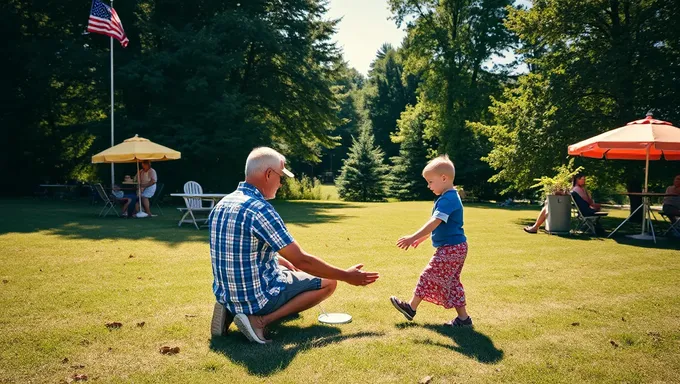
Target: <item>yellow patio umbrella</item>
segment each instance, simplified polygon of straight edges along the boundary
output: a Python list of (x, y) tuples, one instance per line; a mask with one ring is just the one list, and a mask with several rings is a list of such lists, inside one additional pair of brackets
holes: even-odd
[[(125, 140), (121, 143), (92, 156), (92, 163), (128, 163), (137, 162), (137, 174), (139, 174), (139, 161), (147, 160), (154, 161), (164, 161), (180, 159), (181, 153), (172, 149), (135, 135), (134, 137)], [(141, 186), (138, 182), (138, 191), (141, 196)], [(146, 214), (144, 214), (137, 217), (146, 217)]]

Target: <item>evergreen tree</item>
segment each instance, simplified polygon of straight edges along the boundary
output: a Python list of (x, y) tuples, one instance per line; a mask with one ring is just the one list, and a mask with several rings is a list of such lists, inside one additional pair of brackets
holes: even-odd
[(384, 154), (382, 150), (374, 145), (374, 137), (370, 128), (365, 126), (362, 130), (358, 140), (353, 138), (353, 144), (350, 150), (348, 158), (344, 160), (340, 175), (336, 181), (339, 195), (342, 199), (350, 201), (383, 201), (386, 196), (386, 175), (388, 168), (383, 161)]
[(399, 135), (395, 141), (400, 143), (399, 156), (392, 157), (393, 166), (388, 177), (388, 184), (389, 188), (388, 195), (403, 200), (415, 200), (432, 198), (432, 194), (422, 176), (422, 171), (427, 163), (428, 151), (428, 145), (424, 138), (425, 116), (422, 110), (422, 104), (418, 104), (416, 107), (408, 106), (398, 123), (399, 127)]
[(397, 156), (399, 152), (399, 145), (390, 140), (390, 136), (396, 132), (398, 119), (408, 104), (416, 105), (416, 90), (419, 82), (416, 74), (404, 73), (402, 53), (388, 44), (384, 44), (377, 53), (376, 59), (372, 62), (365, 91), (365, 104), (368, 116), (372, 124), (376, 144), (384, 150), (387, 157)]
[(485, 121), (488, 115), (489, 97), (500, 93), (506, 76), (505, 69), (488, 68), (485, 63), (496, 54), (500, 54), (514, 43), (515, 37), (504, 24), (513, 0), (478, 0), (474, 1), (444, 0), (389, 0), (394, 20), (407, 28), (407, 43), (403, 49), (405, 73), (418, 74), (420, 81), (418, 92), (418, 103), (423, 103), (429, 112), (425, 130), (426, 136), (436, 142), (438, 154), (448, 153), (457, 167), (457, 180), (480, 196), (487, 195), (487, 180), (493, 173), (489, 166), (480, 159), (488, 153), (489, 145), (466, 126), (466, 121)]

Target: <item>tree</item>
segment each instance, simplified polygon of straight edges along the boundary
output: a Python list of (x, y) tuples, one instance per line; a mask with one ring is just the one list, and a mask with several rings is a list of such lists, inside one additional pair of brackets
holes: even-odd
[[(43, 181), (62, 182), (72, 179), (82, 179), (90, 176), (94, 168), (90, 166), (90, 148), (96, 135), (106, 132), (106, 122), (100, 124), (101, 116), (107, 112), (108, 82), (107, 61), (108, 38), (105, 49), (90, 44), (91, 38), (83, 36), (90, 4), (72, 0), (35, 2), (23, 0), (10, 0), (0, 3), (0, 28), (4, 37), (4, 70), (7, 75), (0, 77), (0, 128), (4, 134), (0, 147), (0, 165), (5, 172), (0, 184), (0, 194), (23, 194), (31, 192), (35, 185)], [(107, 74), (105, 79), (99, 77), (103, 72)]]
[(383, 151), (374, 145), (374, 137), (370, 130), (370, 126), (364, 126), (358, 139), (354, 139), (348, 158), (344, 160), (340, 175), (336, 181), (339, 195), (342, 199), (350, 201), (383, 201), (386, 196), (386, 175), (388, 168), (383, 161)]
[[(342, 123), (337, 111), (339, 99), (331, 88), (337, 79), (341, 52), (331, 40), (337, 21), (325, 19), (327, 0), (240, 1), (202, 0), (187, 2), (176, 0), (143, 0), (135, 2), (116, 2), (116, 8), (131, 42), (126, 49), (115, 46), (116, 141), (138, 134), (182, 152), (182, 161), (156, 166), (169, 190), (179, 188), (187, 179), (198, 178), (210, 189), (223, 190), (233, 187), (243, 176), (240, 166), (253, 146), (270, 145), (285, 153), (293, 164), (319, 161), (323, 149), (337, 145), (331, 131)], [(17, 162), (23, 166), (9, 166), (0, 193), (26, 193), (44, 177), (56, 182), (72, 178), (97, 180), (96, 169), (108, 177), (108, 167), (90, 165), (90, 155), (110, 146), (108, 38), (95, 34), (83, 36), (90, 4), (73, 0), (47, 1), (10, 0), (0, 3), (0, 29), (6, 32), (6, 71), (12, 75), (1, 78), (0, 126), (6, 134), (0, 153), (2, 163)]]
[(399, 133), (395, 140), (400, 146), (399, 155), (391, 158), (393, 165), (388, 177), (388, 192), (391, 197), (395, 197), (401, 200), (415, 200), (432, 198), (432, 194), (422, 176), (422, 171), (427, 163), (429, 146), (424, 137), (424, 130), (426, 118), (422, 103), (414, 107), (410, 106), (403, 112), (399, 121)]
[[(680, 29), (670, 27), (680, 15), (680, 3), (671, 0), (639, 1), (618, 0), (604, 1), (599, 0), (581, 1), (535, 0), (531, 9), (519, 9), (511, 11), (507, 26), (521, 38), (522, 47), (518, 53), (526, 56), (533, 71), (512, 85), (495, 101), (491, 111), (494, 117), (493, 123), (471, 126), (490, 137), (493, 148), (486, 160), (498, 171), (493, 180), (506, 181), (518, 190), (527, 189), (531, 178), (546, 174), (566, 158), (568, 145), (644, 117), (646, 112), (653, 107), (656, 117), (672, 121), (680, 121), (680, 90), (671, 79), (680, 77)], [(614, 183), (626, 183), (628, 191), (640, 189), (644, 166), (639, 162), (582, 161), (590, 174), (596, 174), (602, 187), (610, 187)], [(663, 172), (663, 165), (655, 165), (656, 172)]]
[(384, 44), (377, 53), (376, 58), (371, 64), (365, 94), (365, 106), (367, 110), (368, 116), (371, 121), (377, 145), (383, 149), (387, 157), (391, 157), (397, 155), (399, 151), (399, 146), (391, 141), (390, 135), (395, 134), (397, 130), (397, 121), (407, 105), (416, 105), (416, 90), (418, 85), (417, 76), (413, 74), (404, 73), (401, 54), (389, 44)]
[(336, 97), (338, 103), (338, 107), (336, 111), (336, 116), (339, 122), (330, 133), (333, 138), (337, 141), (335, 146), (331, 148), (324, 148), (321, 152), (321, 162), (318, 168), (331, 174), (331, 179), (334, 180), (343, 161), (347, 156), (349, 149), (352, 144), (353, 137), (358, 137), (360, 132), (360, 128), (366, 120), (364, 107), (363, 106), (362, 89), (365, 80), (364, 76), (354, 68), (349, 68), (346, 62), (340, 62), (336, 71), (337, 75), (331, 89)]
[(448, 154), (457, 166), (457, 180), (471, 190), (486, 188), (484, 175), (492, 175), (488, 165), (480, 160), (488, 151), (488, 145), (466, 126), (465, 121), (479, 121), (485, 119), (490, 96), (499, 92), (506, 74), (490, 72), (483, 65), (492, 55), (500, 53), (514, 42), (514, 37), (503, 24), (512, 0), (390, 0), (391, 8), (398, 24), (407, 20), (408, 40), (405, 51), (405, 69), (412, 73), (418, 73), (423, 81), (419, 89), (419, 103), (424, 103), (427, 110), (431, 112), (425, 133), (427, 137), (437, 142), (437, 152)]
[(216, 169), (232, 170), (234, 164), (242, 164), (252, 147), (267, 145), (275, 147), (288, 156), (292, 165), (318, 161), (323, 147), (335, 146), (331, 132), (340, 122), (336, 115), (337, 99), (331, 88), (340, 54), (335, 44), (330, 41), (337, 21), (323, 21), (327, 2), (318, 0), (255, 1), (251, 2), (206, 0), (190, 2), (148, 0), (139, 6), (141, 39), (145, 49), (122, 69), (121, 80), (128, 112), (125, 121), (129, 133), (149, 131), (154, 133), (154, 139), (182, 152), (184, 161), (171, 165), (177, 183), (188, 178), (201, 178), (215, 188), (228, 189), (244, 176), (241, 171), (215, 173)]

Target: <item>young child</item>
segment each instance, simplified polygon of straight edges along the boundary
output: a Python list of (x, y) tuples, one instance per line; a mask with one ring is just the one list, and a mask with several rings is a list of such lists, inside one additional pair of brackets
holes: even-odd
[(116, 199), (119, 202), (123, 204), (122, 213), (123, 218), (128, 216), (128, 212), (127, 212), (129, 204), (130, 204), (131, 200), (130, 198), (125, 197), (124, 193), (120, 188), (119, 186), (114, 184), (112, 187), (112, 194)]
[(472, 320), (467, 314), (464, 288), (460, 281), (460, 275), (467, 253), (467, 243), (463, 228), (463, 206), (459, 195), (453, 184), (455, 173), (454, 165), (446, 154), (429, 161), (422, 174), (428, 184), (429, 189), (439, 196), (435, 203), (431, 218), (415, 233), (398, 239), (397, 246), (405, 250), (411, 247), (415, 248), (432, 234), (432, 241), (436, 250), (428, 265), (423, 271), (416, 286), (413, 296), (408, 303), (393, 296), (389, 299), (394, 307), (410, 321), (415, 317), (418, 306), (423, 300), (448, 308), (455, 308), (458, 316), (444, 325), (451, 326), (472, 326)]

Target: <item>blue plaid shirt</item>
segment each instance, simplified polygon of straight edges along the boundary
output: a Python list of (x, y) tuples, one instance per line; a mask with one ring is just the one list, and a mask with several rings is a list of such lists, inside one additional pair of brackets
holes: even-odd
[(281, 218), (274, 208), (255, 187), (245, 182), (241, 182), (236, 191), (224, 197), (215, 207), (209, 215), (210, 237), (210, 247), (214, 279), (213, 290), (217, 301), (223, 304), (233, 313), (255, 314), (273, 297), (278, 295), (285, 287), (276, 252), (294, 241)]

